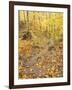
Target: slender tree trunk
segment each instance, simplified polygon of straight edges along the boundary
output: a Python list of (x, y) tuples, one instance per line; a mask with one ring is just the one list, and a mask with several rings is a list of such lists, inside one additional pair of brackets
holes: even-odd
[(29, 31), (29, 12), (27, 10), (27, 31)]

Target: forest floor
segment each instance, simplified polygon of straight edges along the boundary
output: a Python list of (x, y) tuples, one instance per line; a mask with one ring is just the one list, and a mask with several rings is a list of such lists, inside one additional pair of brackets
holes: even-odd
[[(63, 47), (62, 42), (59, 42), (53, 45), (50, 45), (46, 44), (48, 45), (36, 46), (28, 46), (24, 47), (26, 46), (21, 47), (21, 50), (19, 56), (20, 54), (19, 61), (19, 78), (26, 78), (24, 79), (33, 78), (41, 78), (56, 77), (62, 77), (63, 75), (63, 50), (62, 52)], [(22, 42), (24, 42), (23, 39)]]

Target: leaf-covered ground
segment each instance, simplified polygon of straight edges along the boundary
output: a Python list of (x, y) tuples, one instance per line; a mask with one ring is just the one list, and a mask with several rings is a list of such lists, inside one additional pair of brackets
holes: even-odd
[(36, 78), (41, 78), (58, 77), (62, 77), (63, 75), (63, 13), (51, 12), (42, 12), (26, 11), (19, 11), (19, 38), (18, 42), (19, 41), (18, 45), (19, 57), (19, 61), (18, 65), (19, 71), (19, 79), (23, 79)]

